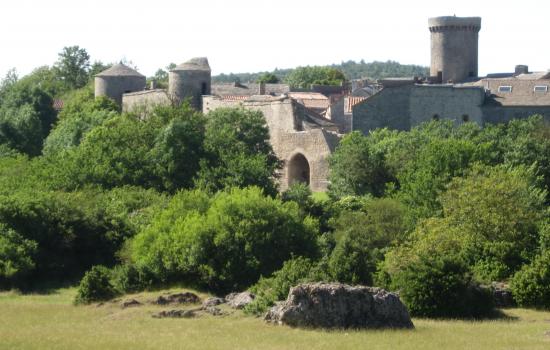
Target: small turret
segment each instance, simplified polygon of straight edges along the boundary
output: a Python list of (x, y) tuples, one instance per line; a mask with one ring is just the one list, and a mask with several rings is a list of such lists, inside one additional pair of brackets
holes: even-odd
[(146, 83), (146, 77), (135, 70), (121, 63), (114, 65), (108, 69), (103, 71), (95, 76), (95, 97), (106, 96), (112, 99), (120, 105), (122, 104), (122, 94), (144, 90)]
[(192, 107), (198, 110), (202, 110), (202, 95), (210, 95), (211, 91), (211, 70), (208, 61), (206, 57), (199, 58), (194, 58), (177, 66), (169, 72), (169, 87), (168, 91), (170, 95), (176, 103), (180, 103), (188, 98)]

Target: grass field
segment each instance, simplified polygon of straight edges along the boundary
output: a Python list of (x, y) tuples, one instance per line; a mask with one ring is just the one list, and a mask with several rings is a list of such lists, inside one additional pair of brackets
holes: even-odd
[[(72, 306), (75, 289), (62, 289), (47, 295), (21, 295), (11, 292), (0, 293), (0, 349), (332, 349), (518, 349), (550, 349), (550, 312), (515, 309), (505, 310), (508, 319), (488, 321), (423, 320), (414, 318), (416, 329), (404, 331), (339, 331), (303, 330), (265, 324), (261, 319), (245, 316), (239, 311), (226, 316), (203, 316), (193, 319), (157, 319), (150, 317), (153, 312), (168, 309), (160, 306), (145, 306), (123, 309), (116, 303), (108, 303), (102, 306)], [(144, 301), (161, 292), (132, 296)]]

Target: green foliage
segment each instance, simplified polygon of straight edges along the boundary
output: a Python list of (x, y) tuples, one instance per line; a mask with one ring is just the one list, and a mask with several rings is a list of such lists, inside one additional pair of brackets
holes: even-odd
[(20, 190), (14, 193), (0, 195), (0, 222), (26, 240), (36, 243), (36, 252), (33, 256), (34, 266), (29, 280), (35, 282), (51, 279), (55, 281), (70, 279), (77, 276), (94, 264), (112, 265), (115, 261), (115, 255), (122, 246), (125, 239), (133, 235), (151, 215), (150, 208), (162, 200), (151, 191), (126, 188), (108, 192), (89, 190), (69, 193), (55, 192), (44, 192), (33, 190)]
[(520, 307), (533, 307), (537, 308), (550, 309), (550, 251), (545, 251), (534, 259), (530, 264), (526, 265), (514, 275), (511, 281), (511, 289), (514, 299)]
[[(184, 280), (192, 280), (215, 291), (240, 290), (255, 282), (260, 275), (266, 276), (281, 267), (282, 263), (293, 255), (316, 255), (316, 222), (308, 217), (304, 219), (295, 203), (283, 203), (279, 200), (264, 196), (258, 187), (243, 189), (231, 189), (218, 193), (209, 202), (207, 194), (199, 191), (179, 194), (149, 228), (140, 233), (133, 241), (133, 258), (137, 265), (146, 267), (162, 277)], [(196, 205), (191, 198), (198, 198)]]
[(386, 183), (392, 179), (385, 168), (383, 154), (374, 150), (368, 138), (364, 136), (359, 132), (355, 131), (345, 136), (341, 141), (333, 154), (329, 157), (330, 171), (330, 178), (329, 195), (334, 198), (339, 198), (349, 195), (360, 195), (371, 194), (377, 196), (383, 195)]
[(56, 118), (56, 113), (52, 106), (53, 103), (51, 97), (41, 89), (35, 86), (29, 86), (19, 81), (2, 93), (0, 109), (0, 144), (5, 144), (9, 147), (32, 156), (39, 155), (41, 151), (43, 140), (48, 134)]
[(245, 312), (251, 314), (260, 315), (266, 312), (268, 308), (272, 306), (278, 301), (286, 299), (289, 292), (290, 288), (302, 283), (324, 280), (323, 276), (317, 270), (314, 262), (307, 258), (302, 257), (298, 257), (286, 261), (283, 265), (281, 269), (274, 272), (271, 277), (267, 278), (261, 277), (257, 283), (249, 289), (257, 296), (253, 302), (249, 304), (245, 307)]
[(366, 202), (362, 211), (354, 211), (344, 210), (331, 222), (334, 229), (334, 236), (336, 240), (336, 245), (329, 258), (329, 265), (331, 276), (337, 281), (353, 284), (373, 285), (373, 276), (379, 263), (384, 257), (385, 252), (391, 247), (397, 245), (405, 240), (407, 229), (405, 222), (405, 208), (397, 201), (390, 199), (373, 199)]
[(268, 194), (275, 195), (277, 192), (274, 180), (276, 170), (280, 167), (280, 162), (275, 155), (269, 141), (269, 131), (261, 111), (253, 111), (240, 108), (221, 108), (208, 112), (204, 145), (207, 155), (206, 159), (201, 160), (201, 168), (196, 182), (197, 186), (212, 192), (226, 188), (233, 187), (259, 186)]
[(77, 46), (71, 46), (67, 47), (64, 47), (59, 54), (59, 58), (54, 67), (56, 73), (60, 80), (66, 85), (68, 89), (74, 89), (82, 87), (87, 84), (89, 77), (88, 73), (90, 69), (90, 57), (86, 50)]
[(76, 91), (66, 98), (64, 108), (59, 114), (58, 122), (45, 141), (43, 153), (47, 155), (55, 154), (62, 151), (79, 145), (86, 134), (95, 127), (100, 125), (107, 120), (114, 118), (117, 114), (118, 107), (115, 102), (105, 97), (95, 98), (91, 88), (87, 87)]
[(535, 254), (539, 241), (538, 231), (540, 222), (545, 218), (544, 204), (546, 192), (537, 187), (538, 181), (534, 174), (534, 169), (522, 167), (510, 168), (505, 166), (489, 167), (476, 166), (465, 178), (454, 178), (446, 192), (441, 198), (446, 225), (456, 228), (464, 239), (469, 261), (479, 278), (489, 281), (499, 280), (510, 276)]
[(267, 73), (267, 72), (258, 77), (259, 78), (255, 81), (258, 83), (279, 83), (279, 79), (274, 73)]
[[(425, 76), (429, 76), (429, 68), (416, 65), (404, 65), (394, 61), (387, 61), (385, 62), (375, 61), (367, 63), (362, 60), (358, 62), (351, 60), (338, 64), (334, 64), (329, 66), (340, 71), (349, 79), (358, 79), (368, 77), (372, 79), (378, 79), (388, 77), (400, 77)], [(269, 72), (263, 73), (254, 73), (222, 74), (212, 77), (214, 82), (219, 83), (240, 81), (245, 82), (252, 81), (256, 81), (264, 74), (269, 74)], [(271, 74), (275, 75), (280, 81), (284, 81), (288, 75), (292, 73), (295, 69), (275, 69)]]
[[(153, 188), (163, 191), (174, 191), (178, 189), (191, 187), (202, 155), (202, 146), (204, 131), (204, 117), (186, 105), (176, 107), (166, 106), (157, 106), (145, 120), (141, 120), (138, 116), (125, 114), (108, 119), (88, 132), (78, 147), (63, 156), (64, 165), (61, 170), (61, 182), (69, 182), (57, 184), (62, 188), (73, 189), (86, 184), (92, 184), (107, 188), (128, 185), (132, 185)], [(98, 112), (99, 117), (106, 115)]]
[(476, 318), (489, 316), (495, 311), (490, 291), (482, 289), (472, 281), (465, 263), (451, 254), (447, 256), (445, 252), (429, 256), (421, 255), (394, 272), (391, 276), (391, 283), (389, 287), (392, 290), (398, 290), (402, 299), (412, 316), (425, 317), (468, 318), (472, 317)]
[(89, 304), (93, 302), (108, 300), (114, 298), (118, 293), (110, 281), (111, 273), (106, 267), (99, 265), (92, 267), (84, 276), (80, 282), (77, 290), (77, 294), (74, 300), (75, 304)]
[(157, 281), (152, 273), (148, 270), (139, 268), (132, 264), (116, 265), (110, 272), (110, 280), (111, 284), (116, 291), (122, 293), (134, 293), (142, 291), (152, 286)]
[(335, 68), (329, 67), (311, 66), (299, 67), (293, 70), (285, 79), (286, 83), (295, 88), (310, 88), (311, 84), (320, 85), (342, 85), (346, 80), (346, 78), (342, 72)]
[(23, 238), (20, 234), (0, 223), (0, 289), (2, 286), (2, 280), (15, 279), (19, 279), (29, 272), (35, 267), (34, 256), (36, 252), (37, 246), (36, 242)]

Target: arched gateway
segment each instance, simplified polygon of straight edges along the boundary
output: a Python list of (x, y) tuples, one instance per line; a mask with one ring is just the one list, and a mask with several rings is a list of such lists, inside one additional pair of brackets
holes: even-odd
[(299, 152), (292, 157), (288, 163), (288, 184), (289, 186), (295, 183), (304, 183), (309, 186), (310, 182), (310, 168), (309, 163), (304, 155)]

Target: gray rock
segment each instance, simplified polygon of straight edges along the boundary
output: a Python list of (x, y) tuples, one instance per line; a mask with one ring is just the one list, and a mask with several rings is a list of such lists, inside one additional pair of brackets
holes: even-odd
[(153, 318), (191, 318), (196, 316), (194, 310), (166, 310), (152, 315)]
[(159, 296), (153, 303), (158, 305), (177, 304), (193, 304), (200, 303), (201, 300), (196, 294), (188, 292), (178, 293), (163, 295)]
[(216, 297), (210, 297), (212, 298), (208, 298), (202, 302), (202, 307), (204, 309), (222, 304), (226, 302), (225, 299)]
[(254, 300), (255, 296), (255, 295), (247, 291), (239, 293), (231, 293), (226, 296), (225, 299), (229, 306), (236, 309), (241, 309), (243, 308)]
[(299, 285), (290, 289), (287, 301), (277, 303), (265, 316), (265, 321), (297, 327), (344, 328), (414, 328), (407, 309), (395, 293), (391, 293), (379, 288), (360, 286), (353, 286), (337, 283), (312, 283)]
[(135, 299), (132, 299), (124, 301), (121, 305), (122, 308), (125, 308), (137, 306), (141, 306), (143, 304), (141, 303)]
[(225, 311), (224, 313), (220, 308), (214, 306), (210, 306), (202, 309), (204, 312), (210, 314), (214, 316), (220, 316), (225, 315)]
[(499, 308), (507, 308), (515, 306), (515, 302), (513, 298), (512, 293), (507, 284), (499, 282), (493, 282), (491, 285), (491, 289), (495, 306)]

